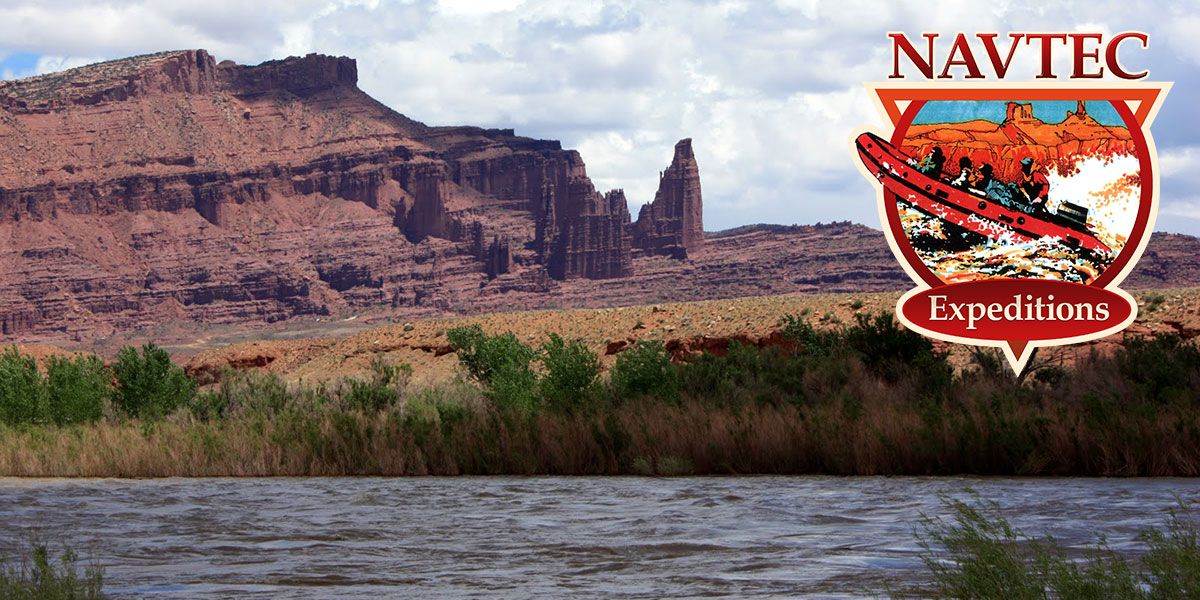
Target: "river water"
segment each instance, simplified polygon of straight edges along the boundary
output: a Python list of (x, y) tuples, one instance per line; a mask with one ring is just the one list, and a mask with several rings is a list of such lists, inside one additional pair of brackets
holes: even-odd
[(463, 478), (364, 478), (149, 480), (0, 480), (0, 553), (7, 555), (31, 539), (68, 544), (106, 566), (106, 591), (118, 598), (655, 598), (667, 597), (812, 598), (871, 597), (921, 580), (921, 564), (912, 534), (921, 514), (939, 514), (939, 494), (961, 495), (967, 487), (1000, 504), (1002, 512), (1027, 533), (1053, 534), (1066, 545), (1085, 546), (1104, 533), (1115, 550), (1136, 553), (1139, 530), (1162, 522), (1167, 507), (1200, 500), (1200, 480), (999, 479), (771, 477), (683, 478)]

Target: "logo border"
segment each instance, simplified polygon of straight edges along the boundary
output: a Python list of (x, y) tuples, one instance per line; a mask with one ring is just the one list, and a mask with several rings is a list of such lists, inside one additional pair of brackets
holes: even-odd
[[(1161, 193), (1159, 157), (1151, 131), (1152, 124), (1173, 82), (1034, 82), (968, 82), (956, 81), (952, 83), (870, 82), (865, 84), (868, 94), (884, 121), (891, 124), (892, 132), (885, 135), (877, 125), (859, 127), (849, 138), (849, 148), (860, 173), (873, 182), (876, 192), (876, 205), (881, 225), (890, 248), (906, 273), (918, 285), (901, 296), (897, 303), (896, 317), (903, 325), (928, 337), (953, 343), (1000, 348), (1016, 373), (1024, 369), (1036, 348), (1074, 344), (1100, 339), (1123, 330), (1135, 321), (1139, 311), (1136, 300), (1119, 286), (1140, 260), (1149, 242), (1156, 225)], [(900, 308), (903, 303), (914, 295), (932, 288), (908, 261), (895, 237), (886, 208), (886, 189), (858, 158), (855, 143), (856, 136), (865, 131), (873, 132), (885, 139), (891, 139), (904, 112), (895, 105), (899, 101), (948, 99), (958, 93), (970, 99), (985, 91), (1036, 96), (1029, 99), (1051, 99), (1045, 96), (1087, 91), (1097, 95), (1104, 94), (1100, 99), (1123, 102), (1139, 123), (1149, 156), (1152, 171), (1150, 209), (1144, 232), (1136, 247), (1122, 249), (1122, 254), (1129, 253), (1129, 259), (1112, 278), (1101, 287), (1125, 298), (1132, 305), (1131, 315), (1120, 324), (1091, 334), (1051, 340), (1031, 340), (1022, 347), (1014, 349), (1007, 341), (970, 338), (939, 333), (916, 325), (907, 319)], [(1128, 106), (1130, 99), (1142, 102), (1136, 110)]]

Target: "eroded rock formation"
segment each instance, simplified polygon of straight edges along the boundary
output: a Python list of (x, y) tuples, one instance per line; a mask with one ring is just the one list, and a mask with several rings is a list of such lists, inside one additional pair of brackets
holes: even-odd
[(684, 258), (700, 249), (704, 243), (704, 236), (702, 216), (702, 198), (698, 167), (689, 138), (679, 141), (676, 145), (673, 159), (669, 167), (661, 174), (659, 187), (653, 202), (642, 206), (634, 230), (634, 246), (645, 253)]
[(82, 338), (179, 320), (207, 322), (268, 322), (304, 314), (324, 315), (383, 306), (420, 312), (464, 309), (478, 296), (512, 291), (546, 291), (553, 280), (619, 278), (633, 273), (631, 220), (623, 193), (596, 191), (579, 154), (552, 141), (518, 137), (512, 130), (427, 126), (386, 108), (358, 89), (355, 60), (313, 54), (247, 66), (217, 61), (204, 50), (190, 50), (141, 56), (0, 84), (0, 320), (0, 336), (46, 335)]

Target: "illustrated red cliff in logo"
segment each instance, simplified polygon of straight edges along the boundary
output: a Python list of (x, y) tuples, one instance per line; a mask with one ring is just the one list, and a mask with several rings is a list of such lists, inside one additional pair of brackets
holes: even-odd
[(955, 342), (1002, 347), (1015, 371), (1021, 371), (1035, 347), (1080, 342), (1116, 333), (1133, 322), (1138, 309), (1132, 297), (1116, 287), (1135, 264), (1149, 238), (1157, 208), (1157, 160), (1148, 127), (1169, 84), (1096, 83), (1086, 86), (1049, 82), (1018, 85), (990, 85), (949, 82), (910, 85), (878, 84), (868, 86), (895, 128), (888, 136), (867, 132), (855, 137), (855, 151), (865, 174), (879, 183), (881, 219), (894, 252), (919, 286), (900, 299), (896, 314), (906, 326), (932, 337)]

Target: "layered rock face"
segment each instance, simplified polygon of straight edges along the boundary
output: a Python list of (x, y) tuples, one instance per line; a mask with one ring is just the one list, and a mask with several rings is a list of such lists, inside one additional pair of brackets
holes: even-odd
[(691, 145), (691, 139), (683, 139), (676, 144), (673, 160), (667, 170), (661, 173), (659, 188), (653, 202), (641, 208), (634, 230), (633, 244), (643, 253), (683, 258), (701, 249), (704, 243), (702, 215), (702, 198), (698, 167)]
[(301, 315), (330, 315), (381, 307), (414, 313), (466, 310), (477, 298), (516, 293), (545, 293), (559, 280), (619, 278), (632, 275), (632, 225), (623, 193), (596, 191), (579, 154), (553, 141), (519, 137), (511, 130), (427, 126), (386, 108), (359, 90), (354, 59), (312, 55), (247, 66), (217, 61), (204, 50), (191, 50), (133, 57), (0, 85), (0, 337), (85, 338), (183, 321), (210, 323), (269, 322)]

